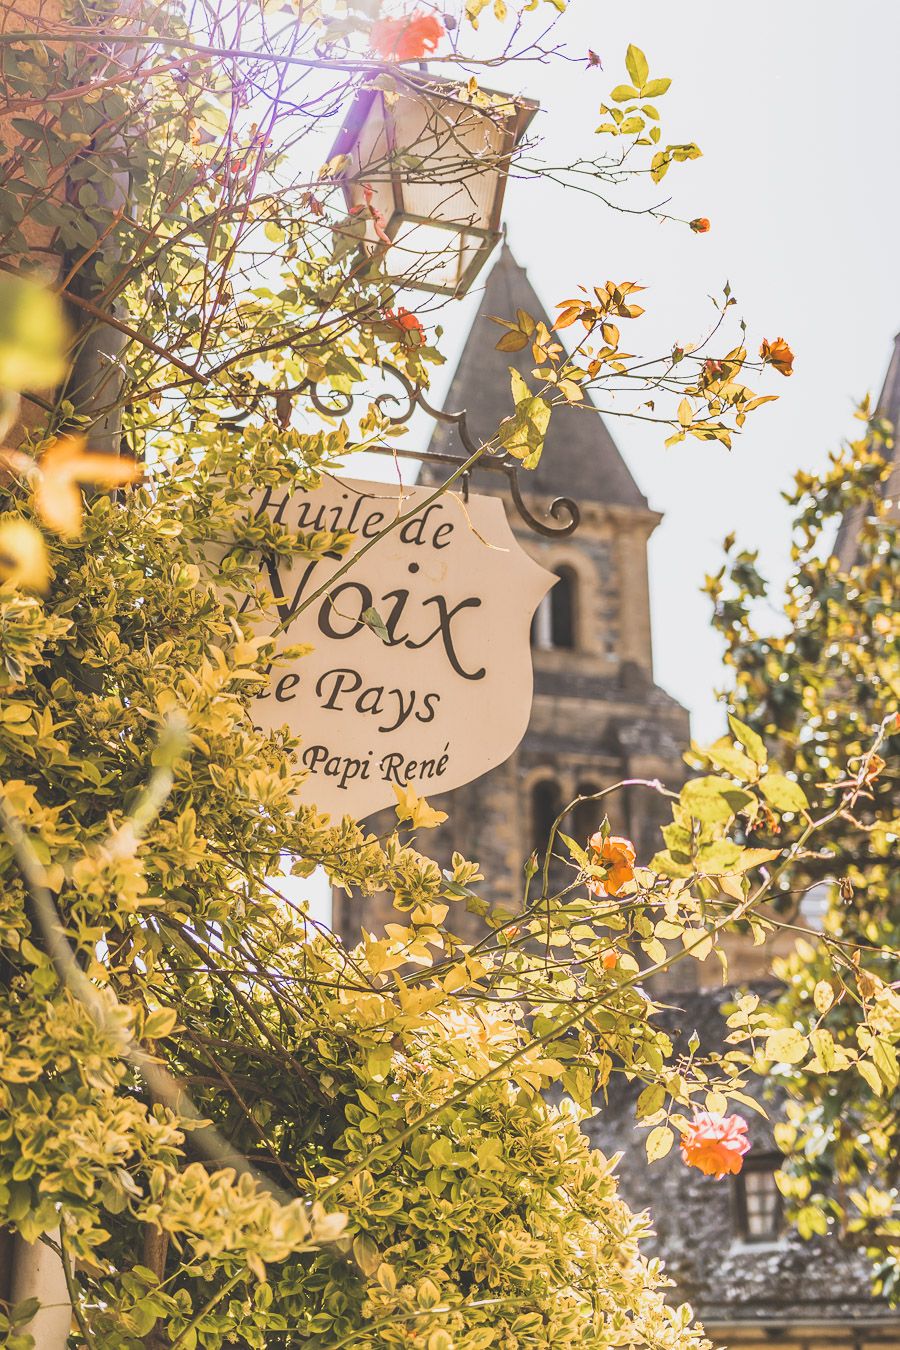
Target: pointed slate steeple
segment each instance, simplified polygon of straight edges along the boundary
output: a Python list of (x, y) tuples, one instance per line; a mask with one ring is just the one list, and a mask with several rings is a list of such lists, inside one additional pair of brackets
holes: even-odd
[[(480, 307), (443, 406), (449, 413), (466, 409), (471, 434), (478, 439), (493, 435), (502, 419), (512, 412), (509, 367), (514, 366), (533, 384), (530, 374), (534, 364), (530, 347), (519, 353), (498, 352), (495, 345), (504, 330), (489, 321), (489, 316), (512, 320), (520, 308), (536, 319), (552, 325), (526, 274), (504, 241), (499, 258), (489, 274)], [(520, 473), (521, 490), (540, 496), (568, 495), (580, 501), (595, 501), (648, 511), (648, 506), (600, 416), (594, 411), (568, 407), (554, 409), (542, 458), (536, 471)], [(459, 454), (464, 452), (453, 427), (439, 423), (432, 436), (430, 450)], [(479, 482), (479, 489), (489, 488), (485, 474)]]
[[(877, 413), (892, 423), (895, 432), (894, 441), (894, 468), (892, 473), (883, 483), (884, 496), (894, 499), (895, 507), (900, 496), (900, 332), (894, 339), (893, 351), (877, 405)], [(842, 567), (847, 568), (853, 564), (856, 552), (856, 542), (864, 517), (864, 507), (856, 506), (843, 517), (835, 539), (834, 552)]]

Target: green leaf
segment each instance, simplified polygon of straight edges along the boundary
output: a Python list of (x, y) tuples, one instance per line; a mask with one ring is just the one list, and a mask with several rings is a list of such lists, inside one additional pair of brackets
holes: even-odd
[(800, 812), (808, 810), (809, 802), (803, 790), (798, 783), (779, 773), (770, 772), (760, 781), (760, 789), (767, 802), (779, 812)]
[(353, 1256), (365, 1275), (372, 1275), (381, 1263), (381, 1258), (378, 1248), (372, 1239), (364, 1234), (359, 1234), (354, 1238), (352, 1246)]
[(706, 823), (727, 823), (740, 809), (754, 801), (753, 796), (726, 779), (714, 776), (705, 776), (688, 782), (681, 791), (680, 801), (694, 818)]
[(368, 607), (360, 616), (362, 621), (385, 643), (390, 643), (390, 635), (378, 611), (373, 607)]
[(900, 1080), (900, 1067), (897, 1052), (883, 1037), (879, 1036), (874, 1039), (870, 1052), (874, 1064), (888, 1092), (892, 1093)]
[(697, 851), (697, 870), (709, 875), (725, 875), (739, 870), (742, 851), (739, 845), (729, 840), (719, 840), (702, 846)]
[(160, 1039), (170, 1034), (176, 1025), (178, 1015), (174, 1009), (164, 1008), (153, 1011), (146, 1019), (144, 1026), (144, 1036), (150, 1040)]
[(736, 871), (743, 873), (781, 856), (781, 850), (776, 849), (746, 848), (741, 850), (741, 856)]
[(665, 1098), (665, 1091), (662, 1085), (658, 1083), (653, 1083), (644, 1088), (639, 1095), (636, 1104), (636, 1113), (639, 1118), (645, 1118), (652, 1115), (663, 1106)]
[(683, 855), (679, 854), (675, 855), (668, 851), (661, 851), (654, 855), (650, 862), (650, 869), (658, 874), (672, 878), (685, 878), (693, 875), (694, 868), (690, 860), (685, 860)]
[(752, 758), (730, 744), (726, 737), (723, 740), (701, 750), (699, 752), (713, 763), (716, 767), (724, 770), (744, 782), (755, 782), (758, 777), (758, 765)]
[(630, 44), (626, 53), (625, 63), (627, 71), (634, 84), (640, 88), (647, 82), (649, 74), (649, 68), (647, 60), (643, 52), (634, 45)]
[(745, 751), (756, 764), (761, 767), (767, 763), (767, 750), (761, 737), (747, 725), (732, 714), (728, 714), (728, 721), (734, 735)]
[(880, 1075), (872, 1062), (862, 1058), (856, 1061), (856, 1068), (860, 1075), (875, 1094), (877, 1096), (882, 1096), (884, 1089)]

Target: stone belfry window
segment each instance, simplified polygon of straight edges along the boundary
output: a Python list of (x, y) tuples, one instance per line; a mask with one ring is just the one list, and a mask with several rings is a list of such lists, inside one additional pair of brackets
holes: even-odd
[[(580, 846), (585, 847), (590, 836), (597, 831), (604, 814), (601, 801), (579, 801), (572, 813), (572, 834), (575, 840)], [(576, 797), (589, 797), (601, 790), (598, 784), (591, 782), (586, 782), (578, 784)]]
[(532, 625), (532, 645), (540, 650), (563, 649), (573, 649), (576, 645), (576, 618), (577, 588), (576, 575), (572, 569), (562, 566), (553, 570), (559, 579), (537, 609)]
[(531, 789), (530, 808), (530, 821), (531, 849), (542, 855), (548, 844), (550, 833), (561, 809), (561, 794), (559, 785), (553, 778), (545, 778), (535, 783)]

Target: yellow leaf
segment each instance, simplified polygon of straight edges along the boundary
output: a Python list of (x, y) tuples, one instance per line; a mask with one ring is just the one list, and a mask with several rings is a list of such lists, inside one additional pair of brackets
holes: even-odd
[(144, 1034), (146, 1038), (153, 1040), (168, 1036), (174, 1028), (177, 1022), (177, 1014), (175, 1010), (168, 1008), (162, 1008), (154, 1011), (149, 1014), (144, 1025)]
[(79, 484), (91, 483), (108, 487), (123, 486), (141, 477), (141, 467), (134, 460), (117, 456), (85, 452), (83, 437), (65, 437), (53, 443), (39, 461), (40, 476), (35, 489), (34, 500), (37, 512), (48, 526), (65, 537), (76, 537), (81, 531), (83, 508)]
[(680, 403), (678, 409), (678, 419), (681, 426), (686, 427), (690, 426), (693, 418), (693, 411), (690, 402), (684, 397)]
[(647, 82), (649, 74), (648, 62), (642, 50), (637, 48), (634, 44), (630, 44), (627, 49), (625, 61), (627, 71), (634, 84), (641, 88)]
[(830, 982), (821, 979), (816, 985), (814, 989), (813, 998), (816, 1009), (821, 1014), (825, 1014), (833, 1004), (834, 1000), (834, 992)]
[(0, 520), (0, 578), (16, 586), (45, 593), (49, 587), (50, 572), (46, 549), (42, 535), (33, 525), (16, 516), (8, 516)]
[(664, 1158), (671, 1150), (674, 1140), (674, 1133), (667, 1125), (661, 1125), (652, 1129), (646, 1140), (646, 1148), (648, 1163)]
[(768, 1035), (765, 1046), (765, 1056), (767, 1060), (790, 1064), (797, 1064), (805, 1057), (808, 1046), (807, 1039), (797, 1029), (788, 1027), (777, 1030)]
[(872, 1091), (878, 1096), (882, 1095), (884, 1090), (880, 1075), (874, 1065), (870, 1061), (860, 1058), (856, 1064), (856, 1069), (863, 1078)]
[(425, 799), (418, 796), (413, 788), (408, 785), (402, 786), (394, 785), (394, 791), (397, 798), (396, 810), (398, 821), (402, 822), (408, 819), (414, 828), (433, 828), (447, 819), (447, 814), (431, 808)]

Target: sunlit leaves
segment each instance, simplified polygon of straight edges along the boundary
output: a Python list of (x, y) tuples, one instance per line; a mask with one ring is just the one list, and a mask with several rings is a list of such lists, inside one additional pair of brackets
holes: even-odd
[(69, 335), (59, 298), (45, 287), (32, 280), (0, 272), (0, 389), (16, 391), (50, 389), (61, 380), (65, 371), (65, 353)]
[(706, 776), (689, 781), (681, 791), (681, 802), (696, 819), (711, 823), (728, 823), (737, 812), (752, 802), (752, 795), (727, 779), (714, 776)]
[(400, 787), (395, 785), (394, 791), (397, 798), (396, 813), (399, 822), (409, 821), (412, 828), (430, 829), (435, 827), (447, 819), (447, 814), (431, 808), (425, 799), (419, 796), (411, 786)]
[(764, 1053), (766, 1058), (770, 1060), (788, 1064), (797, 1064), (805, 1058), (808, 1048), (807, 1038), (796, 1028), (791, 1027), (777, 1030), (771, 1033), (766, 1039)]
[(50, 571), (46, 548), (42, 535), (33, 525), (20, 517), (8, 515), (0, 518), (0, 578), (14, 586), (43, 593), (47, 590), (50, 578)]
[(746, 753), (754, 762), (759, 767), (765, 766), (767, 759), (767, 749), (761, 736), (744, 722), (729, 712), (728, 717), (729, 725), (736, 738)]
[(660, 182), (666, 174), (673, 163), (681, 163), (699, 158), (703, 154), (694, 142), (670, 145), (655, 153), (651, 161), (650, 176), (654, 182)]
[(499, 431), (499, 440), (502, 447), (507, 453), (522, 461), (524, 468), (532, 469), (536, 467), (540, 459), (551, 415), (551, 405), (542, 397), (532, 393), (522, 376), (511, 368), (511, 386), (515, 409), (514, 415), (502, 422)]
[[(610, 103), (601, 104), (601, 114), (610, 119), (597, 126), (597, 133), (618, 137), (632, 138), (635, 146), (658, 147), (662, 139), (658, 108), (648, 100), (662, 98), (669, 90), (671, 83), (669, 78), (649, 78), (649, 65), (644, 53), (632, 44), (627, 49), (625, 63), (630, 82), (614, 86), (609, 95)], [(662, 180), (672, 163), (698, 158), (701, 152), (694, 142), (667, 145), (654, 151), (649, 163), (649, 175), (654, 184)]]
[(799, 784), (782, 774), (770, 771), (761, 781), (760, 789), (769, 804), (781, 812), (802, 812), (808, 809), (809, 803), (805, 793)]

